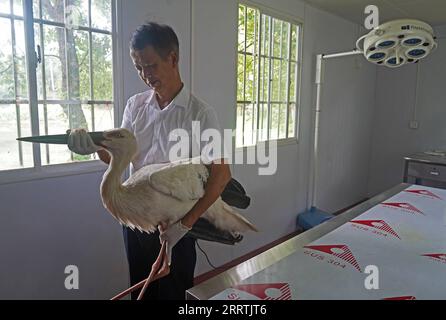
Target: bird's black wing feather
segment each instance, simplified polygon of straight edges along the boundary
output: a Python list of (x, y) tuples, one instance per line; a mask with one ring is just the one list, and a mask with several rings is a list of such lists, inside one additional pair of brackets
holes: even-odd
[(229, 205), (241, 209), (246, 209), (250, 204), (250, 197), (246, 195), (246, 192), (242, 185), (236, 180), (232, 178), (225, 188), (221, 195), (222, 200)]
[(187, 236), (195, 238), (201, 240), (216, 242), (229, 245), (233, 245), (239, 242), (244, 238), (241, 234), (236, 236), (227, 231), (223, 231), (217, 228), (207, 220), (203, 218), (199, 218), (193, 227), (191, 231), (188, 232)]
[[(188, 236), (198, 239), (232, 245), (239, 242), (243, 239), (242, 235), (235, 236), (229, 232), (220, 230), (204, 218), (200, 218), (194, 225), (191, 231), (188, 232)], [(229, 205), (237, 208), (246, 209), (250, 204), (250, 197), (247, 196), (244, 188), (238, 181), (232, 178), (230, 182), (226, 185), (225, 189), (221, 195), (222, 200)]]

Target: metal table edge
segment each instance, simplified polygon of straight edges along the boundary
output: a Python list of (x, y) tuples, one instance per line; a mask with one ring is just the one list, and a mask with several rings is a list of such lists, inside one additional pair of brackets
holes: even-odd
[(349, 221), (362, 214), (366, 211), (380, 203), (413, 185), (408, 183), (402, 183), (376, 196), (321, 224), (286, 241), (244, 262), (222, 273), (191, 288), (186, 291), (186, 300), (206, 300), (235, 285), (290, 255), (304, 246), (316, 240), (322, 236), (334, 230)]

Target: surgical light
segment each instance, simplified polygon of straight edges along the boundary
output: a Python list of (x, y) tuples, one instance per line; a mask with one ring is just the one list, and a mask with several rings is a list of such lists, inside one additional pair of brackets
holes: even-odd
[[(407, 63), (415, 63), (429, 55), (437, 46), (436, 39), (432, 27), (426, 23), (418, 20), (410, 19), (401, 19), (385, 23), (372, 30), (367, 34), (359, 38), (356, 44), (357, 49), (361, 51), (367, 60), (378, 65), (384, 65), (392, 68), (399, 67)], [(360, 47), (360, 41), (363, 41), (363, 48)]]

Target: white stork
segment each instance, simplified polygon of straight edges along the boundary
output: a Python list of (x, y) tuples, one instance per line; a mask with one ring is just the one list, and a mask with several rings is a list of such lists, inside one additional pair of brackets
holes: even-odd
[[(136, 228), (142, 231), (151, 232), (155, 231), (157, 227), (163, 223), (169, 225), (176, 222), (184, 216), (205, 193), (205, 184), (209, 176), (208, 170), (205, 165), (192, 163), (191, 159), (165, 164), (148, 165), (138, 170), (125, 182), (121, 184), (121, 176), (137, 152), (137, 143), (133, 134), (124, 128), (104, 132), (105, 140), (100, 143), (111, 154), (111, 161), (109, 167), (105, 173), (101, 185), (101, 196), (104, 205), (113, 216), (121, 223), (132, 228)], [(244, 232), (248, 230), (258, 231), (253, 225), (219, 197), (212, 206), (201, 216), (222, 230), (232, 232)]]
[[(107, 131), (103, 134), (105, 139), (99, 144), (108, 151), (111, 156), (109, 167), (104, 174), (101, 186), (101, 195), (104, 206), (121, 224), (147, 232), (154, 232), (159, 225), (168, 226), (180, 220), (195, 204), (205, 194), (205, 185), (209, 175), (206, 165), (192, 163), (191, 159), (165, 164), (148, 165), (138, 170), (125, 182), (121, 184), (121, 176), (137, 153), (137, 143), (134, 135), (128, 130), (122, 128)], [(202, 216), (218, 228), (233, 233), (240, 233), (249, 230), (258, 231), (253, 224), (239, 214), (219, 197)], [(149, 283), (169, 273), (169, 268), (164, 260), (161, 271), (157, 271), (161, 265), (162, 257), (166, 245), (164, 242), (159, 257), (153, 265), (149, 277), (113, 298), (114, 301), (143, 286), (138, 299), (141, 299)]]
[[(111, 158), (109, 166), (103, 177), (101, 185), (101, 195), (104, 206), (121, 224), (147, 232), (153, 232), (158, 227), (165, 228), (181, 219), (205, 193), (205, 185), (209, 176), (207, 168), (202, 164), (195, 164), (192, 158), (172, 163), (151, 165), (141, 168), (126, 181), (122, 184), (121, 176), (137, 153), (137, 144), (135, 136), (129, 131), (121, 128), (102, 132), (91, 133), (93, 141), (107, 150)], [(253, 224), (239, 214), (219, 197), (208, 209), (202, 217), (219, 229), (233, 234), (237, 234), (249, 230), (258, 231)], [(117, 299), (144, 285), (139, 296), (139, 300), (150, 282), (168, 274), (169, 270), (168, 264), (163, 259), (163, 253), (166, 249), (166, 241), (163, 242), (160, 254), (152, 267), (152, 271), (147, 279), (120, 294), (112, 299)], [(20, 138), (16, 140), (38, 143), (53, 143), (60, 144), (67, 143), (67, 135), (49, 136)], [(163, 262), (160, 272), (156, 273)]]

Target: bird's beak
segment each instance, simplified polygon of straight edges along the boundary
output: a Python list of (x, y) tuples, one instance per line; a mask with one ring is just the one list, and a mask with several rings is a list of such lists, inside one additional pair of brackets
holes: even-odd
[[(68, 138), (69, 134), (62, 134), (60, 135), (47, 135), (43, 136), (25, 137), (20, 138), (16, 139), (19, 141), (26, 142), (38, 143), (49, 144), (68, 144)], [(91, 137), (94, 143), (102, 146), (101, 143), (102, 141), (107, 140), (104, 135), (103, 131), (99, 132), (90, 132), (88, 133)]]
[(97, 137), (96, 140), (92, 137), (93, 140), (95, 144), (107, 150), (108, 150), (108, 147), (102, 143), (106, 141), (111, 141), (111, 139), (107, 138), (106, 133), (107, 132), (101, 132), (102, 134), (102, 139), (101, 137)]

